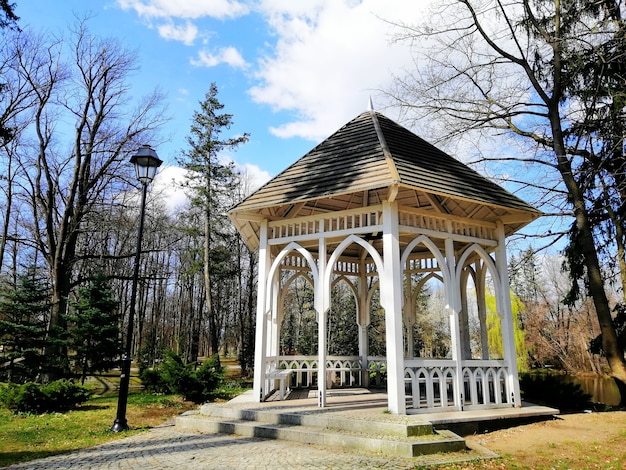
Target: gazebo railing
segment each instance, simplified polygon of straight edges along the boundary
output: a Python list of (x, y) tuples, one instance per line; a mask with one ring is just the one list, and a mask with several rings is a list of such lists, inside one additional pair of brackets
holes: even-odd
[[(508, 364), (502, 360), (462, 360), (461, 370), (462, 384), (458, 383), (457, 362), (450, 359), (404, 359), (404, 378), (407, 401), (407, 409), (412, 413), (493, 408), (514, 406), (513, 397), (508, 378)], [(367, 359), (368, 384), (362, 382), (362, 369), (359, 356), (327, 356), (326, 361), (327, 384), (329, 388), (370, 386), (375, 387), (386, 387), (386, 358), (370, 356)], [(268, 357), (266, 362), (268, 382), (266, 390), (271, 390), (271, 373), (278, 371), (290, 371), (287, 384), (289, 388), (310, 388), (318, 386), (318, 356), (290, 355), (291, 356)]]
[(297, 221), (290, 219), (283, 219), (271, 221), (269, 225), (269, 237), (272, 243), (275, 243), (285, 239), (294, 240), (316, 238), (322, 231), (328, 234), (347, 234), (361, 231), (365, 232), (376, 227), (380, 227), (382, 216), (382, 210), (380, 206), (373, 207), (369, 206), (364, 208), (352, 209), (330, 214), (322, 218), (315, 216), (298, 218)]
[[(355, 387), (362, 386), (360, 358), (357, 356), (326, 356), (326, 374), (328, 386), (335, 387)], [(294, 356), (279, 356), (276, 362), (276, 369), (285, 369), (293, 371), (290, 384), (291, 388), (305, 388), (317, 386), (318, 362), (317, 356), (292, 355)]]
[[(462, 388), (459, 389), (456, 361), (445, 359), (405, 359), (405, 391), (407, 395), (407, 407), (412, 413), (493, 408), (514, 406), (508, 378), (508, 367), (505, 361), (497, 360), (467, 360), (462, 362)], [(376, 386), (384, 385), (386, 378), (386, 358), (376, 357), (368, 357), (368, 367), (370, 384)], [(461, 389), (460, 400), (454, 400), (459, 394)]]

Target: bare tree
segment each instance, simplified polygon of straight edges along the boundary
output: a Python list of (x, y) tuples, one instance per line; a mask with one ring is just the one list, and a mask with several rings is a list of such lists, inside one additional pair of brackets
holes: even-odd
[[(569, 234), (568, 256), (573, 281), (570, 301), (577, 297), (578, 280), (583, 277), (597, 315), (602, 335), (603, 350), (624, 402), (626, 402), (626, 366), (623, 347), (617, 337), (605, 288), (606, 274), (601, 267), (606, 245), (600, 238), (595, 205), (608, 203), (596, 190), (599, 176), (620, 195), (618, 172), (623, 173), (623, 166), (609, 167), (596, 149), (606, 136), (592, 128), (597, 117), (583, 92), (604, 102), (623, 99), (623, 79), (620, 93), (608, 92), (607, 82), (619, 81), (624, 55), (623, 5), (616, 0), (604, 0), (596, 2), (549, 0), (454, 0), (443, 3), (424, 26), (400, 25), (399, 39), (412, 41), (419, 69), (397, 79), (395, 88), (387, 93), (414, 118), (440, 119), (447, 127), (447, 136), (480, 130), (484, 139), (499, 133), (513, 136), (526, 145), (527, 154), (503, 155), (501, 146), (494, 158), (523, 164), (527, 175), (530, 167), (537, 179), (548, 172), (552, 184), (538, 184), (530, 179), (519, 178), (527, 188), (546, 187), (553, 192), (543, 194), (547, 202), (555, 197), (562, 209), (574, 218)], [(611, 70), (611, 74), (596, 72), (592, 84), (586, 77), (583, 85), (581, 61)], [(615, 138), (623, 149), (623, 134)], [(621, 221), (614, 231), (621, 229)], [(617, 208), (623, 214), (623, 205)]]
[[(79, 21), (73, 30), (70, 41), (23, 32), (17, 35), (14, 46), (21, 56), (15, 72), (27, 83), (34, 94), (31, 123), (23, 134), (30, 144), (22, 147), (20, 158), (20, 183), (30, 210), (28, 218), (30, 235), (49, 267), (52, 286), (52, 307), (49, 332), (63, 327), (62, 318), (75, 277), (74, 267), (82, 254), (77, 250), (80, 237), (88, 237), (86, 217), (105, 202), (114, 203), (116, 193), (128, 187), (126, 158), (142, 143), (153, 141), (155, 130), (164, 122), (159, 93), (153, 93), (139, 102), (132, 99), (127, 81), (130, 73), (136, 68), (136, 57), (113, 39), (101, 39), (90, 34), (85, 21)], [(53, 346), (47, 355), (63, 357)]]

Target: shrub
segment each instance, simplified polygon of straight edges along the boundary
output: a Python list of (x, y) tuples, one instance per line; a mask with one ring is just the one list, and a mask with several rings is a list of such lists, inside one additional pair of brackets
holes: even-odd
[(575, 383), (566, 381), (562, 376), (553, 374), (522, 374), (520, 377), (520, 387), (522, 391), (524, 400), (555, 407), (563, 411), (578, 411), (592, 407), (591, 395), (584, 393), (580, 385)]
[(140, 369), (140, 373), (139, 373), (142, 384), (147, 391), (159, 393), (166, 393), (162, 388), (162, 383), (161, 376), (158, 370), (149, 368)]
[(145, 369), (139, 374), (145, 388), (150, 391), (162, 393), (172, 393), (182, 395), (185, 400), (201, 403), (210, 399), (223, 378), (223, 369), (220, 364), (218, 355), (210, 358), (203, 363), (198, 369), (194, 369), (195, 363), (185, 364), (181, 358), (174, 352), (168, 351), (163, 362), (156, 369)]
[(11, 383), (3, 385), (0, 389), (0, 404), (4, 407), (16, 413), (34, 413), (59, 412), (66, 411), (73, 408), (77, 405), (83, 403), (89, 399), (93, 392), (87, 388), (64, 380), (60, 380), (43, 385), (31, 382), (20, 385)]

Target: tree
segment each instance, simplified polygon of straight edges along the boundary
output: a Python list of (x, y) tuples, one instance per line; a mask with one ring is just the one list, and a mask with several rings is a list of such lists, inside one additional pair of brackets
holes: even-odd
[(215, 287), (212, 281), (212, 267), (218, 266), (221, 250), (218, 243), (227, 234), (223, 203), (225, 199), (224, 195), (231, 191), (235, 180), (232, 164), (224, 163), (220, 160), (220, 152), (233, 150), (240, 145), (248, 141), (249, 134), (226, 138), (221, 137), (222, 132), (229, 129), (232, 124), (232, 115), (219, 112), (225, 107), (217, 98), (218, 88), (214, 82), (200, 105), (201, 111), (194, 112), (193, 121), (187, 141), (190, 148), (184, 152), (185, 159), (179, 162), (189, 173), (189, 187), (192, 191), (192, 204), (201, 210), (203, 218), (203, 270), (206, 300), (205, 305), (209, 327), (210, 341), (212, 354), (217, 354), (220, 346), (218, 313), (214, 308), (212, 296)]
[[(503, 357), (502, 330), (501, 319), (496, 307), (496, 297), (488, 292), (486, 296), (487, 312), (487, 320), (488, 341), (490, 352), (490, 357)], [(515, 343), (517, 354), (517, 366), (519, 371), (523, 372), (528, 369), (528, 352), (525, 340), (525, 333), (520, 324), (520, 317), (524, 307), (522, 301), (512, 293), (512, 317)]]
[(76, 300), (70, 302), (70, 312), (64, 316), (68, 326), (67, 339), (67, 346), (75, 353), (72, 357), (76, 370), (80, 371), (81, 384), (84, 384), (86, 378), (90, 373), (106, 371), (113, 367), (117, 362), (122, 349), (119, 337), (119, 316), (116, 311), (118, 303), (114, 298), (111, 290), (104, 277), (100, 275), (95, 277), (88, 286), (79, 289)]
[[(8, 28), (12, 29), (17, 27), (16, 24), (19, 19), (14, 12), (15, 7), (15, 3), (11, 3), (7, 0), (0, 0), (0, 29), (4, 29)], [(1, 113), (0, 124), (0, 146), (2, 146), (12, 139), (14, 134), (13, 130), (5, 125), (5, 116), (7, 115), (6, 111)], [(3, 80), (0, 84), (0, 98), (1, 98), (5, 91), (6, 85)], [(2, 102), (4, 99), (0, 99)]]
[(49, 314), (49, 287), (43, 279), (37, 275), (37, 269), (31, 267), (25, 273), (18, 275), (15, 280), (6, 280), (0, 287), (0, 346), (2, 346), (2, 359), (4, 363), (0, 369), (1, 380), (9, 382), (22, 383), (35, 380), (42, 371), (42, 354), (46, 333), (46, 325)]
[[(603, 228), (598, 223), (596, 206), (615, 210), (616, 214), (624, 214), (624, 206), (605, 206), (611, 201), (601, 194), (623, 194), (621, 157), (612, 166), (601, 155), (620, 155), (623, 149), (622, 116), (617, 114), (623, 95), (624, 26), (622, 19), (623, 8), (617, 0), (603, 0), (598, 2), (549, 0), (478, 1), (458, 0), (442, 4), (435, 19), (422, 26), (402, 25), (401, 38), (413, 41), (420, 71), (397, 79), (396, 88), (388, 93), (414, 117), (442, 118), (451, 136), (479, 130), (485, 138), (505, 133), (529, 151), (528, 156), (499, 155), (493, 158), (524, 164), (524, 170), (516, 174), (534, 175), (534, 179), (517, 181), (528, 189), (540, 190), (546, 188), (552, 192), (541, 194), (547, 205), (556, 200), (563, 213), (573, 217), (567, 251), (572, 278), (571, 302), (576, 299), (581, 278), (592, 299), (602, 334), (603, 349), (613, 376), (626, 403), (626, 362), (612, 321), (611, 308), (605, 287), (606, 276), (602, 264), (608, 249), (615, 250), (615, 241), (606, 245), (598, 235)], [(597, 128), (599, 115), (588, 105), (594, 101), (605, 110), (611, 109), (601, 131)], [(621, 223), (603, 217), (602, 221), (612, 227), (614, 233), (622, 230)]]
[[(88, 238), (91, 230), (98, 230), (97, 225), (85, 224), (87, 216), (117, 202), (119, 193), (128, 188), (128, 173), (127, 157), (146, 141), (152, 141), (156, 130), (165, 121), (160, 106), (161, 96), (156, 92), (138, 102), (131, 99), (127, 79), (136, 66), (136, 57), (112, 38), (102, 39), (90, 35), (85, 21), (80, 21), (72, 31), (72, 42), (66, 42), (60, 39), (23, 32), (16, 33), (12, 43), (23, 56), (15, 63), (16, 71), (34, 92), (30, 124), (23, 132), (33, 144), (22, 147), (19, 159), (20, 175), (16, 177), (22, 190), (26, 206), (21, 214), (29, 231), (28, 237), (49, 267), (52, 292), (52, 305), (49, 327), (50, 335), (57, 328), (64, 329), (63, 316), (67, 311), (67, 300), (74, 285), (80, 282), (76, 277), (75, 266), (83, 254), (78, 251), (81, 238)], [(63, 357), (67, 353), (57, 345), (50, 345), (45, 352), (50, 357)], [(70, 128), (58, 124), (63, 121), (71, 123)]]
[(16, 27), (16, 23), (19, 19), (14, 11), (16, 6), (15, 2), (10, 4), (8, 0), (0, 0), (0, 9), (1, 13), (0, 18), (0, 29)]

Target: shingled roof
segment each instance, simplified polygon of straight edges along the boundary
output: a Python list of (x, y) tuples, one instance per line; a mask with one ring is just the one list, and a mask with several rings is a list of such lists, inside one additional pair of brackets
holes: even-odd
[(400, 188), (399, 202), (403, 204), (402, 193), (409, 206), (423, 208), (427, 207), (463, 217), (481, 217), (494, 220), (506, 214), (516, 214), (519, 220), (506, 231), (515, 231), (541, 215), (539, 211), (506, 190), (380, 113), (368, 110), (353, 119), (231, 210), (230, 217), (241, 232), (245, 225), (262, 217), (270, 219), (309, 215), (321, 212), (336, 211), (378, 203), (392, 186)]

